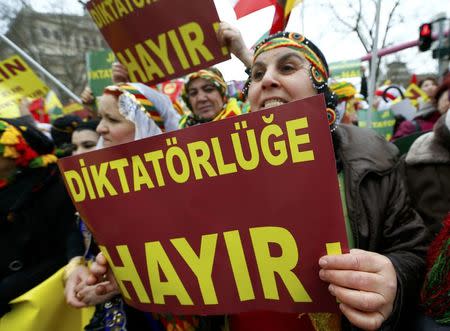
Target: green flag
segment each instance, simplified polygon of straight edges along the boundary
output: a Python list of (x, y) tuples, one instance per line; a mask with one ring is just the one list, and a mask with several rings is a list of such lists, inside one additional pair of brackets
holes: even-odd
[(99, 96), (103, 93), (103, 89), (107, 86), (112, 84), (112, 64), (115, 60), (114, 53), (110, 50), (103, 50), (99, 51), (92, 51), (87, 53), (86, 57), (88, 76), (88, 83), (95, 97)]
[(361, 77), (361, 61), (357, 60), (349, 60), (351, 61), (346, 61), (334, 62), (329, 64), (330, 76), (333, 78), (337, 79), (346, 78)]
[[(394, 115), (391, 110), (384, 111), (372, 111), (371, 115), (372, 126), (370, 127), (388, 140), (390, 140), (393, 134), (393, 128), (395, 123), (395, 119)], [(358, 126), (363, 128), (367, 126), (367, 114), (368, 110), (359, 110), (358, 113)]]

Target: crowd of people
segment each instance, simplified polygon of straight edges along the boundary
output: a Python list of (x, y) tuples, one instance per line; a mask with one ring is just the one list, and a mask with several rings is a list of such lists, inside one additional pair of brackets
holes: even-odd
[[(125, 66), (113, 65), (113, 85), (106, 87), (96, 106), (88, 87), (81, 96), (86, 105), (93, 107), (92, 118), (83, 120), (73, 115), (64, 116), (52, 123), (51, 138), (39, 131), (30, 115), (17, 119), (0, 119), (0, 234), (1, 240), (0, 317), (10, 313), (10, 301), (35, 287), (64, 266), (65, 299), (75, 309), (95, 305), (95, 313), (84, 330), (356, 330), (443, 330), (450, 327), (450, 236), (450, 76), (425, 78), (418, 85), (429, 98), (419, 101), (413, 119), (398, 118), (392, 141), (412, 134), (420, 133), (406, 154), (400, 157), (397, 147), (371, 129), (358, 128), (358, 111), (367, 107), (365, 91), (359, 91), (349, 82), (331, 82), (327, 60), (318, 47), (303, 35), (293, 32), (280, 32), (264, 39), (251, 51), (246, 46), (238, 30), (226, 23), (221, 23), (218, 33), (219, 42), (230, 49), (247, 67), (249, 76), (240, 99), (229, 95), (223, 75), (217, 68), (206, 68), (186, 76), (182, 96), (186, 111), (181, 114), (166, 95), (143, 84), (130, 82)], [(56, 165), (57, 156), (61, 158), (130, 142), (168, 132), (282, 105), (323, 93), (336, 164), (336, 173), (345, 196), (342, 200), (346, 224), (349, 228), (348, 239), (351, 250), (347, 254), (322, 256), (318, 262), (320, 279), (328, 284), (329, 293), (336, 298), (341, 314), (309, 314), (305, 315), (257, 311), (221, 316), (182, 316), (142, 312), (126, 304), (105, 258), (96, 246), (95, 239), (78, 216), (66, 192)], [(381, 111), (395, 103), (397, 90), (386, 86), (378, 89), (375, 105)]]

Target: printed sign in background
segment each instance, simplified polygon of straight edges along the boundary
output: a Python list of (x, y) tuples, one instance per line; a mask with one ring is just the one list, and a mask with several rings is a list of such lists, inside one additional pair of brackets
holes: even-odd
[(0, 62), (0, 117), (12, 118), (20, 116), (19, 105), (20, 100), (25, 97), (36, 98), (44, 97), (48, 94), (49, 89), (38, 77), (21, 57), (17, 55), (15, 55), (5, 60)]
[(318, 278), (320, 256), (348, 251), (333, 150), (323, 99), (321, 95), (278, 107), (168, 133), (122, 145), (59, 160), (59, 165), (70, 194), (83, 220), (87, 222), (102, 250), (107, 257), (127, 302), (140, 310), (181, 314), (220, 314), (254, 310), (266, 310), (290, 312), (336, 312), (336, 299), (330, 295), (326, 284)]
[(136, 81), (152, 85), (172, 79), (226, 60), (230, 58), (227, 50), (219, 45), (216, 34), (218, 28), (219, 20), (214, 4), (212, 0), (174, 0), (113, 2), (106, 0), (92, 0), (87, 5), (89, 13), (100, 30), (119, 61), (127, 67), (131, 81)]
[(88, 74), (88, 83), (95, 97), (101, 96), (105, 87), (112, 84), (112, 65), (115, 60), (114, 53), (110, 50), (104, 50), (100, 51), (92, 51), (87, 53), (86, 58)]
[[(385, 140), (390, 140), (393, 134), (393, 130), (395, 123), (395, 118), (393, 113), (390, 109), (385, 111), (372, 111), (371, 116), (372, 126), (371, 128), (387, 139)], [(359, 110), (357, 114), (358, 114), (358, 126), (363, 128), (367, 128), (367, 114), (368, 110)]]
[(361, 77), (361, 61), (357, 60), (354, 60), (350, 61), (346, 61), (334, 62), (329, 64), (330, 76), (336, 79), (346, 78)]

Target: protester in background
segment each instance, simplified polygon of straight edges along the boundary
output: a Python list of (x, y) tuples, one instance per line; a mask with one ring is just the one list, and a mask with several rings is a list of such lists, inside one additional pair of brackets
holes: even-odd
[[(129, 83), (116, 86), (108, 86), (100, 99), (98, 113), (101, 119), (97, 127), (97, 132), (100, 136), (97, 146), (98, 149), (114, 146), (159, 134), (165, 131), (177, 130), (180, 117), (174, 109), (168, 97), (149, 87), (139, 83)], [(151, 315), (140, 312), (126, 305), (115, 290), (103, 295), (97, 293), (96, 288), (109, 285), (108, 281), (90, 286), (85, 283), (86, 279), (89, 275), (87, 267), (83, 266), (72, 272), (68, 277), (65, 294), (67, 302), (76, 308), (97, 304), (96, 311), (92, 320), (85, 330), (103, 330), (107, 325), (128, 330), (157, 330), (162, 327), (159, 321), (154, 320)], [(125, 315), (127, 318), (118, 318)], [(92, 246), (90, 250), (96, 250)]]
[(434, 99), (436, 100), (436, 107), (440, 114), (443, 114), (447, 112), (450, 106), (450, 74), (447, 74), (444, 78), (442, 83), (437, 89), (435, 93)]
[(414, 142), (405, 158), (405, 176), (408, 189), (410, 193), (412, 203), (414, 207), (420, 214), (433, 235), (437, 234), (441, 227), (441, 223), (450, 210), (450, 135), (449, 131), (450, 123), (449, 105), (447, 103), (447, 112), (436, 123), (432, 132), (423, 135)]
[[(422, 86), (426, 86), (427, 92), (425, 93), (435, 93), (435, 96), (433, 97), (427, 102), (419, 104), (419, 110), (411, 121), (402, 121), (394, 132), (392, 140), (396, 139), (416, 133), (431, 131), (434, 125), (446, 108), (444, 100), (448, 100), (448, 94), (445, 94), (450, 86), (450, 81), (445, 81), (437, 88), (431, 83), (435, 81), (428, 77), (422, 84)], [(441, 105), (442, 111), (438, 110), (438, 105), (441, 98)]]
[(420, 88), (425, 92), (429, 99), (433, 98), (435, 94), (436, 90), (438, 86), (438, 82), (436, 79), (436, 78), (429, 76), (420, 81), (418, 85), (419, 87)]
[(74, 131), (72, 135), (72, 139), (73, 151), (72, 155), (76, 155), (90, 151), (95, 150), (97, 143), (99, 139), (99, 135), (96, 130), (100, 120), (89, 120), (85, 122), (81, 122), (78, 126)]
[(338, 101), (336, 108), (338, 115), (341, 119), (341, 123), (349, 124), (353, 124), (357, 122), (357, 118), (356, 109), (357, 101), (355, 97), (357, 93), (356, 89), (352, 83), (344, 81), (339, 82), (331, 83), (330, 87), (331, 91), (336, 94)]
[(423, 218), (435, 239), (431, 245), (428, 254), (428, 270), (426, 279), (422, 292), (422, 306), (424, 313), (417, 315), (415, 330), (444, 330), (444, 325), (450, 328), (450, 281), (449, 277), (450, 267), (450, 258), (449, 254), (450, 244), (450, 112), (447, 105), (447, 111), (436, 123), (432, 132), (427, 133), (418, 138), (411, 147), (405, 159), (405, 178), (413, 205)]
[(207, 122), (219, 120), (242, 114), (242, 103), (237, 101), (235, 98), (230, 98), (227, 94), (227, 86), (221, 73), (217, 68), (209, 68), (200, 70), (188, 76), (183, 89), (182, 97), (186, 105), (191, 111), (181, 119), (179, 126), (183, 128)]
[(76, 127), (82, 122), (81, 118), (75, 115), (66, 115), (56, 119), (52, 124), (51, 131), (51, 135), (54, 143), (56, 147), (55, 155), (60, 158), (72, 155), (73, 150), (72, 149), (73, 147), (71, 143), (72, 134)]
[(57, 159), (53, 153), (54, 149), (52, 142), (28, 122), (17, 119), (0, 119), (0, 278), (0, 316), (8, 312), (10, 301), (41, 283), (61, 268), (73, 257), (82, 255), (83, 251), (82, 239), (75, 225), (74, 208), (60, 177), (56, 163)]
[[(182, 98), (191, 112), (183, 117), (180, 123), (180, 129), (198, 124), (222, 119), (248, 112), (248, 105), (238, 100), (227, 95), (227, 86), (222, 74), (217, 68), (208, 68), (188, 75), (183, 90)], [(226, 47), (234, 54), (245, 64), (250, 64), (252, 57), (251, 53), (246, 47), (239, 30), (225, 22), (221, 22), (218, 31), (217, 36), (220, 44)]]

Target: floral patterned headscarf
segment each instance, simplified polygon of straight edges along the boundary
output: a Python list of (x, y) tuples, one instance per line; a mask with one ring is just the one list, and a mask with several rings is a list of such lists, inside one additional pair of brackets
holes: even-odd
[[(16, 123), (12, 120), (0, 119), (0, 155), (6, 158), (14, 159), (17, 167), (26, 168), (34, 168), (45, 167), (52, 163), (56, 163), (57, 159), (53, 153), (54, 147), (50, 140), (41, 133), (34, 127), (27, 125), (19, 125), (24, 123)], [(17, 126), (13, 124), (18, 124)]]
[(0, 119), (0, 156), (14, 160), (16, 167), (16, 171), (7, 178), (0, 178), (0, 189), (8, 185), (22, 169), (47, 167), (49, 164), (56, 163), (57, 158), (54, 154), (54, 145), (47, 137), (32, 126), (18, 120), (8, 119)]

